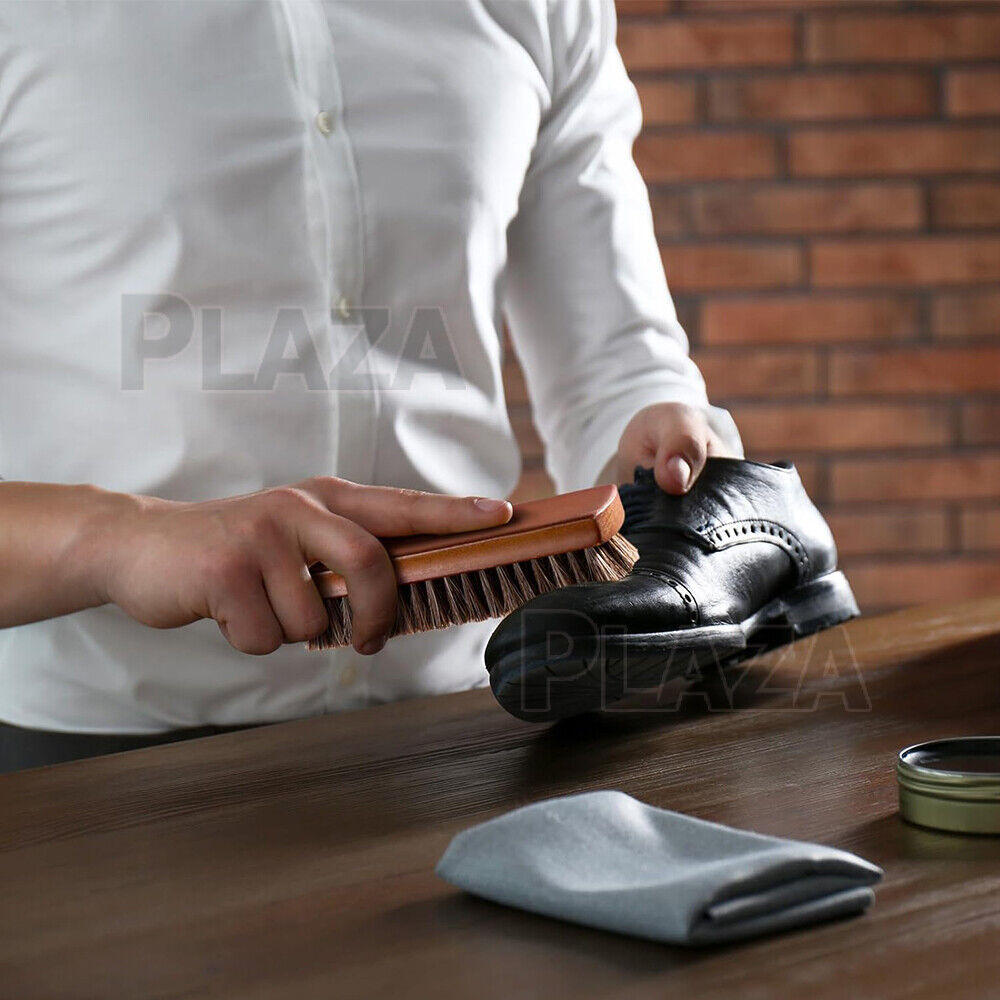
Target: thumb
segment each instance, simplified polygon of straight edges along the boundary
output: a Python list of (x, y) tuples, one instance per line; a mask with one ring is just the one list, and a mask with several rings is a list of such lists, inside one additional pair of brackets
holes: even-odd
[(657, 451), (654, 467), (654, 474), (657, 484), (666, 492), (677, 495), (686, 493), (697, 479), (704, 467), (707, 453), (707, 442), (705, 434), (692, 427), (684, 430), (679, 434), (672, 434), (667, 441), (662, 442)]
[(678, 495), (686, 493), (693, 481), (691, 465), (683, 455), (677, 454), (668, 454), (664, 451), (662, 455), (658, 453), (654, 467), (654, 474), (657, 484), (667, 493)]

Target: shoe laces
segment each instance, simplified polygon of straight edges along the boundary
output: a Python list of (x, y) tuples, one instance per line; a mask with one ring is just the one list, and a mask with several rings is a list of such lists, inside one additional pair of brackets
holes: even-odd
[(656, 482), (653, 470), (636, 466), (633, 483), (621, 485), (619, 491), (625, 513), (625, 517), (621, 531), (626, 537), (645, 531), (655, 531), (661, 536), (683, 537), (702, 546), (705, 542), (689, 522), (692, 515), (691, 505), (698, 502), (690, 495), (677, 496), (664, 492)]
[(634, 473), (634, 482), (619, 486), (619, 492), (625, 512), (625, 519), (621, 530), (625, 534), (646, 528), (667, 528), (675, 526), (677, 521), (676, 510), (672, 514), (669, 508), (676, 505), (676, 499), (662, 491), (656, 482), (653, 470), (637, 466)]

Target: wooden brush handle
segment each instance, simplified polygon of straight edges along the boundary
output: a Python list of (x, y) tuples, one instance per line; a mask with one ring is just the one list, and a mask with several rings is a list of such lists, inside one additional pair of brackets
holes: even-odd
[[(381, 539), (391, 557), (399, 585), (403, 585), (592, 547), (606, 541), (618, 532), (624, 520), (624, 511), (615, 485), (604, 485), (553, 497), (515, 504), (512, 519), (503, 526), (441, 535), (420, 535)], [(319, 565), (313, 568), (314, 580), (322, 596), (328, 599), (347, 595), (346, 581), (338, 574)]]

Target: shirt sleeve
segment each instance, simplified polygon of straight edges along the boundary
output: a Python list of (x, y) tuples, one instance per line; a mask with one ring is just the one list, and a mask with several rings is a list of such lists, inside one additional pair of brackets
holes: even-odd
[(641, 124), (640, 105), (615, 44), (615, 18), (612, 0), (566, 0), (548, 5), (551, 49), (551, 101), (544, 114), (521, 194), (518, 214), (509, 229), (504, 308), (514, 347), (521, 360), (538, 427), (546, 446), (548, 469), (561, 492), (593, 485), (616, 450), (621, 433), (635, 412), (652, 403), (677, 401), (704, 408), (713, 428), (736, 454), (743, 454), (739, 434), (729, 413), (708, 404), (703, 378), (688, 354), (688, 343), (669, 294), (656, 241), (647, 191), (632, 157), (632, 146)]

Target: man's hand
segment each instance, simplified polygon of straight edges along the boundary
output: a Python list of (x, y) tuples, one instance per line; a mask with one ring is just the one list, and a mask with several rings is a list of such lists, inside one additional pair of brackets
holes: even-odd
[(507, 501), (453, 497), (392, 488), (363, 486), (339, 479), (317, 477), (297, 484), (245, 496), (204, 503), (177, 503), (140, 497), (131, 515), (118, 527), (106, 579), (106, 596), (138, 621), (156, 627), (177, 627), (201, 618), (213, 618), (230, 644), (245, 653), (267, 654), (286, 642), (300, 642), (315, 637), (329, 625), (324, 604), (310, 577), (308, 566), (318, 561), (346, 577), (352, 611), (355, 649), (368, 655), (381, 649), (395, 618), (397, 584), (389, 556), (377, 537), (472, 530), (505, 523), (513, 513)]
[(616, 462), (616, 482), (631, 482), (635, 465), (653, 468), (656, 481), (664, 491), (674, 494), (686, 493), (703, 469), (707, 456), (732, 456), (731, 452), (709, 426), (706, 416), (701, 410), (680, 403), (663, 403), (649, 406), (638, 412), (627, 425), (620, 439)]
[(355, 649), (372, 654), (383, 646), (395, 616), (397, 584), (389, 556), (377, 537), (480, 529), (506, 523), (513, 514), (509, 502), (471, 497), (461, 498), (391, 488), (363, 486), (335, 478), (318, 477), (293, 485), (210, 502), (185, 503), (79, 487), (26, 483), (0, 483), (0, 628), (113, 602), (141, 623), (160, 628), (179, 627), (204, 618), (214, 619), (231, 645), (246, 653), (267, 654), (286, 642), (308, 641), (326, 629), (329, 620), (321, 596), (312, 581), (308, 566), (320, 561), (346, 578), (352, 611)]

